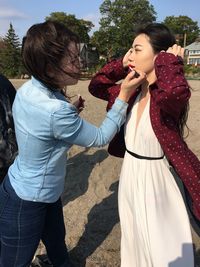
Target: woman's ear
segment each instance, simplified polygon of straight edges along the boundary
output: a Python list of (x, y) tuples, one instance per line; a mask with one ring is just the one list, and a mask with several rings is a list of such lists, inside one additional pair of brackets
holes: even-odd
[(153, 63), (154, 63), (158, 55), (159, 54), (155, 54), (153, 58)]

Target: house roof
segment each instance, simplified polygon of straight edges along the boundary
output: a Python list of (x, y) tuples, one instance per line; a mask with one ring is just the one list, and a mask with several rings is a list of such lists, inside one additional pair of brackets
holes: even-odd
[(189, 45), (185, 47), (185, 49), (190, 50), (200, 50), (200, 41), (196, 41), (194, 42)]

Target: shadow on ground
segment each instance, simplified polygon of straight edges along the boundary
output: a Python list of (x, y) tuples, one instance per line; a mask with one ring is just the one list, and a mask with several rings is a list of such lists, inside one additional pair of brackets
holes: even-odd
[[(64, 206), (69, 202), (74, 200), (82, 195), (87, 191), (88, 187), (88, 180), (91, 173), (96, 164), (99, 164), (108, 157), (108, 152), (104, 149), (98, 150), (96, 151), (92, 154), (86, 154), (89, 150), (89, 148), (85, 148), (83, 151), (68, 159), (67, 164), (67, 173), (64, 192), (62, 195), (62, 200), (63, 206)], [(81, 176), (80, 174), (81, 171)]]
[(86, 263), (86, 259), (98, 248), (110, 233), (115, 225), (119, 222), (118, 209), (117, 202), (118, 186), (118, 182), (114, 182), (109, 189), (112, 193), (107, 197), (102, 200), (102, 202), (94, 206), (90, 211), (88, 215), (88, 222), (85, 227), (85, 230), (78, 242), (75, 248), (70, 251), (70, 257), (75, 265), (75, 266), (84, 267)]

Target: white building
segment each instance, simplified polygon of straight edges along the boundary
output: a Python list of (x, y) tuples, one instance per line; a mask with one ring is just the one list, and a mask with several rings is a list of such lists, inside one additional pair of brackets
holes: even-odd
[(200, 66), (200, 41), (198, 40), (187, 46), (185, 48), (187, 60), (187, 64), (190, 65), (196, 66)]

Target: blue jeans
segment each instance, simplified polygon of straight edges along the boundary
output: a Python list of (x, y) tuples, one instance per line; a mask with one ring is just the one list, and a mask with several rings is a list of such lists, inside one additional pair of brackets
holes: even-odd
[(40, 239), (42, 240), (46, 248), (49, 257), (54, 266), (59, 267), (69, 267), (71, 266), (69, 261), (68, 254), (65, 242), (65, 229), (61, 201), (60, 199), (54, 203), (46, 203), (27, 201), (23, 200), (17, 196), (9, 181), (9, 177), (7, 175), (0, 186), (0, 263), (0, 267), (28, 267), (31, 262), (39, 243)]

